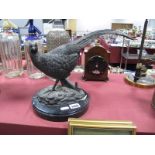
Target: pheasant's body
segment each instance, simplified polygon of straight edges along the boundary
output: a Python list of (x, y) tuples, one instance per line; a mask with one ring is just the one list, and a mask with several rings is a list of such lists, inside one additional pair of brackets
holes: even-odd
[[(67, 78), (70, 74), (70, 73), (74, 68), (76, 66), (79, 55), (79, 52), (77, 52), (81, 49), (76, 49), (75, 45), (75, 46), (70, 44), (67, 47), (67, 43), (66, 45), (60, 46), (57, 48), (47, 53), (44, 54), (38, 53), (37, 52), (35, 57), (31, 56), (33, 62), (36, 67), (47, 75), (56, 79), (60, 79), (59, 80)], [(68, 49), (71, 48), (70, 50)], [(74, 46), (75, 48), (73, 48)]]

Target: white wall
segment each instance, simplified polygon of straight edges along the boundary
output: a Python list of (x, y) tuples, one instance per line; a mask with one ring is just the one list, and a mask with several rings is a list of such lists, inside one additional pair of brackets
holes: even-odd
[(106, 20), (102, 19), (77, 19), (77, 34), (80, 35), (80, 33), (88, 33), (86, 32), (93, 31), (99, 29), (107, 29), (111, 27), (111, 20), (109, 19), (104, 19)]
[[(82, 32), (83, 35), (83, 33), (87, 33), (88, 31), (92, 31), (102, 29), (110, 29), (111, 27), (111, 23), (132, 23), (136, 26), (139, 27), (140, 25), (142, 30), (144, 23), (145, 19), (77, 19), (77, 33), (79, 36)], [(148, 25), (148, 29), (150, 29), (155, 28), (155, 19), (150, 19)]]
[(150, 19), (149, 22), (149, 28), (151, 29), (155, 29), (155, 19)]

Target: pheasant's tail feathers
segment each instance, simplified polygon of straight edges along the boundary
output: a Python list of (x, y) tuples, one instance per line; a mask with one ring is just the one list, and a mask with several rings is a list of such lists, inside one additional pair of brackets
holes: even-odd
[(77, 44), (82, 48), (83, 48), (87, 45), (91, 43), (92, 43), (92, 41), (96, 38), (97, 38), (102, 35), (108, 34), (119, 35), (125, 37), (129, 39), (133, 39), (132, 38), (120, 32), (109, 29), (104, 29), (106, 30), (99, 30), (92, 32), (76, 41), (76, 45)]

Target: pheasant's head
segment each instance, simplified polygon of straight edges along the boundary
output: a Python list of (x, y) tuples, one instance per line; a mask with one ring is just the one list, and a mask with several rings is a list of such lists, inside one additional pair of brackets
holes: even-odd
[(36, 43), (34, 44), (30, 44), (30, 48), (29, 46), (30, 50), (31, 55), (32, 54), (36, 54), (38, 51), (38, 47)]

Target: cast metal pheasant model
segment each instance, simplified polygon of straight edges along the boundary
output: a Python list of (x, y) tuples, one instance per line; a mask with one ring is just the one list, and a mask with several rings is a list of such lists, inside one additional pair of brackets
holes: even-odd
[(71, 71), (73, 70), (77, 63), (78, 57), (79, 59), (80, 50), (86, 46), (87, 45), (93, 42), (94, 40), (95, 39), (102, 35), (109, 34), (114, 34), (123, 36), (127, 38), (131, 39), (131, 38), (119, 32), (114, 31), (110, 30), (99, 30), (90, 33), (87, 35), (79, 39), (74, 41), (60, 46), (52, 50), (47, 53), (42, 53), (38, 52), (38, 49), (36, 44), (34, 45), (30, 45), (30, 56), (34, 65), (40, 70), (47, 75), (51, 77), (56, 79), (56, 81), (53, 87), (53, 90), (55, 90), (55, 88), (59, 81), (61, 82), (61, 84), (67, 87), (74, 89), (76, 89), (76, 86), (72, 85), (66, 78), (70, 75)]

